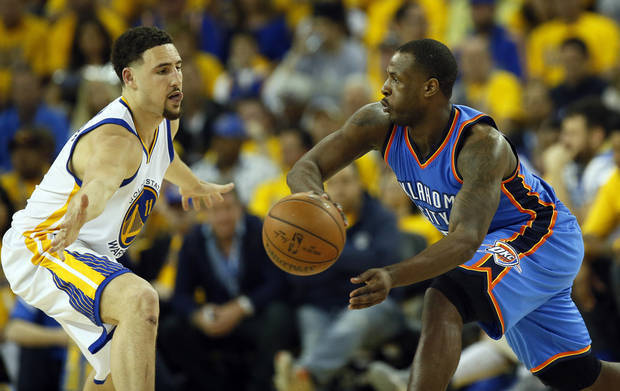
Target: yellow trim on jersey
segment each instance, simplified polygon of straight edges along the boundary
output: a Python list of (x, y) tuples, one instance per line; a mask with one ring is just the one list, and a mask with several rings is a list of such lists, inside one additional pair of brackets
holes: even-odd
[(46, 268), (52, 271), (61, 279), (74, 285), (86, 295), (91, 298), (94, 299), (97, 286), (103, 281), (104, 277), (99, 273), (91, 269), (86, 265), (80, 262), (69, 254), (65, 252), (65, 262), (59, 260), (57, 254), (53, 254), (47, 253), (47, 249), (52, 245), (48, 235), (56, 229), (49, 229), (61, 220), (67, 211), (68, 205), (71, 200), (81, 187), (76, 183), (67, 199), (66, 203), (59, 209), (54, 212), (44, 221), (35, 228), (24, 233), (26, 247), (34, 254), (31, 260), (32, 263)]
[[(136, 131), (135, 129), (136, 134), (142, 145), (144, 150), (147, 155), (147, 162), (149, 162), (155, 145), (157, 141), (159, 133), (159, 125), (155, 130), (155, 136), (150, 146), (147, 147), (147, 146), (142, 139), (139, 134), (136, 128)], [(121, 100), (126, 104), (133, 118), (133, 113), (128, 102), (125, 97), (121, 96)]]

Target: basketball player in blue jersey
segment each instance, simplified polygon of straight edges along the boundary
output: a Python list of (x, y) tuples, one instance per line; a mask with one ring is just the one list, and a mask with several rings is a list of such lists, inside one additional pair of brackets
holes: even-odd
[(13, 291), (30, 304), (41, 309), (57, 320), (76, 343), (94, 369), (84, 390), (113, 390), (154, 391), (155, 365), (155, 344), (159, 311), (157, 293), (146, 281), (138, 277), (116, 261), (134, 241), (154, 207), (164, 179), (179, 186), (185, 209), (190, 198), (197, 209), (202, 201), (208, 206), (233, 188), (233, 184), (217, 185), (200, 181), (175, 154), (172, 141), (178, 130), (182, 96), (182, 61), (168, 34), (156, 28), (138, 27), (122, 34), (113, 45), (112, 63), (122, 83), (122, 96), (114, 100), (71, 137), (29, 200), (27, 207), (13, 216), (12, 226), (3, 238), (1, 259), (3, 269)]
[(580, 267), (583, 255), (582, 235), (575, 218), (555, 195), (551, 187), (520, 164), (513, 147), (499, 131), (490, 117), (471, 108), (450, 103), (452, 88), (457, 75), (457, 64), (449, 49), (437, 41), (426, 39), (409, 42), (399, 47), (388, 65), (382, 100), (362, 107), (337, 131), (323, 139), (296, 164), (287, 176), (292, 192), (312, 191), (323, 193), (322, 182), (340, 169), (372, 149), (380, 150), (408, 196), (445, 237), (411, 259), (383, 268), (370, 269), (350, 281), (364, 285), (350, 293), (350, 309), (361, 309), (383, 302), (391, 288), (435, 278), (425, 295), (422, 335), (413, 362), (408, 390), (429, 391), (446, 390), (459, 361), (463, 323), (477, 321), (490, 337), (497, 339), (504, 335), (519, 359), (546, 384), (560, 390), (613, 390), (620, 384), (620, 365), (600, 361), (591, 353), (589, 333), (570, 295), (572, 283)]

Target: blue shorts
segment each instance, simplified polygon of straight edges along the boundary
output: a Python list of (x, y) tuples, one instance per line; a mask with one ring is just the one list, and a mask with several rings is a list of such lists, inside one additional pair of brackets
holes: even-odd
[(509, 344), (520, 360), (535, 374), (553, 363), (590, 355), (591, 340), (583, 319), (571, 298), (571, 287), (580, 267), (583, 257), (583, 243), (581, 231), (574, 217), (566, 211), (559, 210), (551, 231), (536, 233), (527, 225), (502, 228), (488, 234), (474, 257), (466, 263), (439, 277), (434, 281), (432, 287), (440, 290), (452, 302), (462, 315), (464, 322), (477, 321), (491, 338), (498, 339), (505, 335)]

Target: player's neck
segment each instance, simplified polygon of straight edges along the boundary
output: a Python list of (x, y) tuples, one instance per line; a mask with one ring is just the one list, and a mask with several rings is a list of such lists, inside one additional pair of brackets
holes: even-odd
[(164, 119), (163, 115), (158, 115), (142, 109), (133, 97), (129, 94), (123, 94), (123, 97), (130, 109), (136, 130), (141, 139), (145, 144), (150, 145), (150, 143), (154, 137), (155, 131), (163, 120)]
[(409, 126), (409, 136), (414, 142), (420, 151), (425, 157), (436, 146), (442, 142), (444, 137), (444, 130), (448, 124), (451, 114), (452, 104), (448, 103), (445, 105), (441, 106), (436, 109), (428, 111), (426, 116), (419, 123), (414, 126)]

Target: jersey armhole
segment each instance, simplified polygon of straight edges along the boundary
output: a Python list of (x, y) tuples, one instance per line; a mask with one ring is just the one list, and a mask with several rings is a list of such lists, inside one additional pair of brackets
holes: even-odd
[(390, 125), (390, 131), (387, 132), (382, 145), (381, 152), (383, 158), (386, 163), (388, 158), (390, 148), (395, 134), (397, 129), (397, 125), (392, 123)]
[[(126, 121), (116, 118), (107, 118), (83, 130), (78, 134), (73, 142), (66, 164), (66, 168), (68, 172), (74, 179), (78, 186), (82, 187), (82, 181), (76, 174), (71, 171), (70, 165), (74, 151), (80, 138), (103, 125), (108, 124), (113, 124), (118, 125), (123, 127), (133, 134), (137, 137), (137, 135)], [(120, 187), (122, 187), (130, 183), (136, 176), (139, 170), (139, 166), (135, 173), (130, 177), (123, 180)]]
[[(466, 124), (457, 137), (459, 137), (454, 147), (454, 151), (452, 155), (452, 162), (453, 174), (458, 182), (462, 184), (463, 180), (462, 177), (458, 170), (457, 164), (458, 156), (463, 147), (464, 142), (467, 138), (472, 127), (479, 123), (485, 123), (497, 130), (497, 126), (494, 120), (490, 116), (483, 115), (471, 122)], [(518, 170), (520, 163), (516, 150), (513, 144), (501, 131), (500, 133), (508, 142), (517, 160), (516, 166), (512, 173), (507, 177), (502, 180), (505, 181), (512, 178)]]
[(170, 159), (170, 164), (174, 160), (175, 154), (172, 135), (171, 124), (170, 120), (166, 119), (167, 135), (167, 141), (169, 155)]

